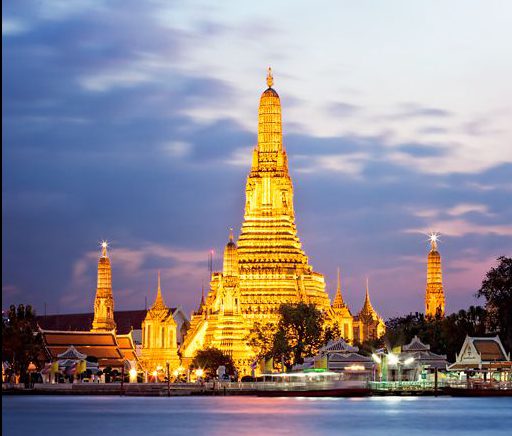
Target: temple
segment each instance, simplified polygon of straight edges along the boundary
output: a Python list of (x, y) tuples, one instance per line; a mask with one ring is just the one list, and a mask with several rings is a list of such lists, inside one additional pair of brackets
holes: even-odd
[[(342, 296), (341, 276), (339, 270), (336, 292), (332, 305), (326, 289), (324, 276), (313, 269), (302, 247), (295, 223), (292, 180), (289, 174), (287, 154), (283, 145), (280, 97), (273, 87), (273, 76), (269, 67), (267, 78), (268, 87), (261, 95), (259, 106), (257, 143), (252, 154), (252, 162), (246, 185), (245, 213), (238, 241), (231, 228), (224, 250), (222, 271), (211, 272), (208, 293), (203, 291), (198, 309), (192, 313), (190, 324), (180, 308), (171, 309), (164, 301), (159, 274), (155, 301), (149, 310), (114, 312), (111, 264), (107, 251), (108, 243), (104, 241), (98, 265), (97, 285), (91, 334), (83, 336), (92, 343), (107, 333), (112, 337), (112, 353), (119, 351), (118, 361), (131, 360), (131, 350), (137, 349), (137, 366), (146, 373), (157, 374), (157, 378), (164, 378), (163, 369), (178, 369), (181, 365), (188, 367), (198, 351), (210, 347), (217, 348), (231, 356), (241, 375), (247, 374), (255, 364), (254, 352), (247, 343), (249, 333), (255, 324), (278, 323), (281, 304), (305, 303), (314, 305), (322, 312), (327, 325), (336, 325), (345, 341), (352, 343), (379, 338), (385, 331), (384, 323), (371, 304), (368, 283), (363, 309), (354, 317)], [(49, 331), (57, 330), (63, 326), (77, 332), (72, 341), (65, 345), (78, 347), (92, 314), (76, 314), (61, 316), (42, 317), (38, 322)], [(65, 351), (59, 348), (52, 354), (52, 358)], [(130, 341), (124, 341), (122, 332), (128, 333)], [(117, 348), (116, 341), (120, 341), (127, 346)], [(83, 355), (85, 348), (79, 350)]]
[[(255, 323), (278, 322), (278, 309), (283, 304), (303, 303), (313, 304), (326, 315), (330, 323), (338, 323), (344, 336), (351, 342), (353, 336), (352, 315), (343, 301), (340, 284), (332, 308), (326, 289), (323, 275), (313, 270), (303, 249), (296, 230), (293, 197), (293, 187), (288, 168), (288, 160), (282, 139), (281, 105), (279, 96), (273, 87), (273, 75), (269, 67), (267, 78), (268, 87), (261, 96), (258, 113), (258, 140), (252, 154), (252, 162), (247, 181), (244, 219), (237, 243), (232, 232), (224, 251), (223, 271), (211, 273), (210, 289), (205, 300), (203, 295), (199, 309), (192, 315), (191, 326), (181, 349), (184, 364), (188, 364), (198, 350), (208, 347), (216, 347), (231, 355), (239, 369), (248, 368), (254, 357), (246, 342), (247, 335)], [(381, 333), (382, 329), (366, 326), (367, 317), (360, 317), (358, 338), (364, 339), (367, 331)], [(373, 310), (368, 319), (373, 323), (382, 321)]]
[(354, 329), (354, 341), (362, 343), (367, 340), (374, 340), (380, 338), (385, 332), (385, 324), (383, 320), (372, 306), (369, 293), (369, 288), (368, 277), (366, 283), (366, 292), (363, 306), (358, 314), (354, 319), (353, 323)]
[(168, 363), (170, 366), (170, 370), (178, 368), (180, 363), (177, 351), (177, 326), (170, 308), (166, 305), (162, 295), (161, 287), (160, 272), (158, 272), (158, 281), (156, 298), (154, 303), (147, 313), (142, 325), (142, 345), (141, 361), (146, 370), (151, 372), (165, 368)]
[(339, 268), (338, 267), (337, 276), (337, 287), (335, 297), (333, 301), (332, 306), (333, 318), (337, 324), (343, 337), (346, 341), (353, 342), (353, 317), (348, 307), (345, 303), (342, 295), (341, 284), (341, 277)]
[(94, 305), (94, 318), (91, 331), (95, 332), (108, 331), (112, 331), (116, 329), (116, 325), (114, 319), (114, 302), (112, 290), (112, 276), (110, 260), (107, 253), (108, 243), (103, 240), (101, 256), (98, 262), (97, 287)]
[(429, 318), (444, 317), (445, 311), (445, 297), (443, 288), (442, 277), (441, 256), (437, 249), (438, 235), (439, 234), (433, 233), (430, 236), (431, 249), (428, 255), (427, 268), (427, 280), (425, 298), (425, 316)]

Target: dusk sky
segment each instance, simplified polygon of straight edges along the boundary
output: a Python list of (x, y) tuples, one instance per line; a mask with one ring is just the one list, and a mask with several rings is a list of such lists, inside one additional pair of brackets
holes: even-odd
[(284, 140), (295, 190), (295, 206), (299, 236), (315, 270), (325, 275), (329, 295), (334, 296), (337, 266), (342, 270), (343, 294), (353, 313), (361, 309), (368, 275), (373, 306), (384, 318), (423, 310), (429, 230), (439, 231), (448, 314), (478, 302), (474, 297), (484, 275), (500, 255), (512, 255), (512, 2), (504, 1), (246, 1), (164, 1), (12, 0), (3, 2), (2, 37), (2, 171), (2, 305), (31, 303), (41, 315), (46, 302), (48, 313), (92, 312), (96, 285), (96, 268), (102, 239), (110, 240), (115, 309), (141, 309), (155, 298), (157, 271), (161, 269), (164, 298), (170, 306), (182, 305), (188, 313), (199, 304), (202, 281), (208, 282), (208, 250), (215, 249), (214, 267), (220, 270), (222, 250), (232, 226), (237, 234), (242, 224), (246, 178), (256, 137), (258, 100), (265, 87), (266, 68), (271, 65), (282, 104)]

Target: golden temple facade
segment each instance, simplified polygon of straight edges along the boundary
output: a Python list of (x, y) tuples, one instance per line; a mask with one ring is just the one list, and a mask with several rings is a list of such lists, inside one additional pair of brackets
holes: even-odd
[(158, 272), (158, 281), (156, 298), (154, 303), (147, 313), (142, 325), (142, 346), (141, 361), (146, 370), (152, 372), (162, 370), (169, 364), (169, 369), (172, 370), (180, 366), (177, 343), (177, 326), (170, 308), (166, 305), (162, 295), (161, 287), (160, 272)]
[(280, 97), (273, 88), (273, 77), (270, 67), (267, 78), (268, 87), (261, 95), (258, 114), (258, 141), (253, 151), (251, 169), (247, 179), (244, 219), (239, 237), (236, 244), (232, 232), (224, 252), (223, 272), (212, 272), (208, 296), (202, 299), (200, 307), (192, 316), (190, 329), (181, 348), (182, 357), (185, 365), (191, 361), (198, 350), (213, 346), (231, 355), (240, 370), (247, 371), (253, 360), (253, 354), (246, 342), (249, 331), (257, 321), (262, 324), (278, 321), (278, 309), (282, 304), (303, 302), (313, 304), (328, 316), (329, 322), (337, 322), (350, 341), (353, 337), (352, 315), (342, 300), (340, 288), (333, 307), (326, 291), (324, 276), (313, 270), (303, 249), (296, 230), (292, 181), (289, 174), (287, 154), (283, 146)]
[(445, 298), (442, 280), (442, 272), (441, 257), (437, 247), (438, 235), (434, 233), (430, 237), (431, 249), (428, 255), (427, 264), (427, 280), (425, 296), (425, 316), (429, 318), (434, 318), (438, 316), (444, 317), (445, 311)]

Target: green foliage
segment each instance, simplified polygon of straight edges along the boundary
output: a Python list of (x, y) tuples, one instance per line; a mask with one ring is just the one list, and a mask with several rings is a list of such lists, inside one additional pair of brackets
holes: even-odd
[(386, 326), (386, 333), (384, 337), (384, 342), (389, 349), (409, 343), (416, 334), (422, 342), (430, 345), (433, 352), (440, 354), (446, 354), (449, 361), (455, 361), (455, 354), (459, 352), (466, 335), (473, 336), (484, 336), (486, 333), (486, 312), (482, 307), (476, 306), (472, 306), (467, 310), (461, 310), (444, 318), (426, 318), (420, 313), (410, 314), (404, 317), (393, 318), (387, 321)]
[(36, 326), (35, 315), (30, 305), (25, 306), (21, 303), (17, 308), (11, 304), (7, 318), (3, 319), (2, 328), (2, 362), (10, 362), (13, 373), (20, 375), (20, 382), (28, 382), (28, 374), (27, 369), (30, 362), (34, 363), (36, 367), (40, 367), (44, 358), (44, 350), (41, 338), (39, 334), (35, 333)]
[(279, 311), (280, 318), (277, 324), (268, 323), (264, 324), (256, 323), (248, 336), (248, 344), (254, 351), (258, 359), (266, 359), (273, 358), (275, 363), (283, 362), (289, 370), (295, 364), (300, 364), (304, 362), (304, 358), (317, 354), (319, 349), (329, 341), (341, 337), (338, 326), (324, 326), (324, 315), (312, 304), (299, 303), (297, 304), (284, 304), (280, 306)]
[(498, 258), (499, 263), (497, 267), (491, 269), (486, 275), (476, 296), (480, 298), (484, 297), (486, 301), (487, 319), (487, 326), (490, 331), (498, 333), (508, 351), (512, 349), (512, 258), (503, 256)]
[(257, 360), (273, 358), (274, 339), (277, 332), (277, 325), (273, 323), (266, 323), (266, 324), (255, 322), (252, 329), (251, 329), (247, 338), (247, 343), (255, 353)]
[(199, 368), (203, 369), (208, 377), (213, 378), (217, 376), (217, 370), (219, 366), (226, 366), (226, 373), (233, 375), (236, 369), (232, 358), (217, 348), (210, 347), (203, 350), (197, 351), (191, 366), (194, 368)]

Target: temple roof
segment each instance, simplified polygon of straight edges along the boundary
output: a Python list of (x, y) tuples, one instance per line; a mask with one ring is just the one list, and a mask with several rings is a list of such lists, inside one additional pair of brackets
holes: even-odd
[(151, 306), (150, 311), (159, 311), (168, 310), (168, 308), (166, 305), (162, 295), (161, 288), (161, 284), (160, 271), (158, 271), (157, 295), (154, 302), (152, 308)]
[[(87, 331), (91, 329), (94, 313), (78, 313), (76, 314), (42, 315), (35, 318), (40, 328), (47, 330), (72, 331)], [(128, 333), (132, 330), (141, 330), (143, 322), (147, 314), (148, 310), (138, 310), (114, 311), (114, 319), (116, 323), (118, 334), (124, 334)], [(174, 307), (169, 309), (173, 314), (178, 309)]]
[(489, 361), (508, 360), (502, 348), (499, 343), (492, 338), (476, 338), (472, 341), (474, 345), (481, 357), (482, 361)]
[(349, 345), (342, 337), (334, 341), (330, 341), (326, 346), (323, 347), (318, 351), (322, 354), (334, 352), (346, 352), (357, 353), (359, 350), (359, 348), (354, 346)]
[(365, 300), (361, 309), (358, 315), (359, 318), (371, 318), (376, 320), (376, 319), (380, 318), (379, 316), (373, 307), (370, 300), (368, 278), (367, 279)]
[(347, 307), (343, 299), (343, 298), (341, 290), (341, 279), (340, 270), (338, 267), (337, 274), (337, 288), (334, 300), (333, 299), (332, 307), (336, 309), (342, 309)]
[(425, 351), (430, 350), (430, 345), (429, 345), (422, 343), (420, 339), (415, 335), (414, 337), (409, 344), (402, 346), (402, 350), (405, 351)]
[(87, 357), (86, 355), (79, 352), (76, 349), (73, 345), (70, 345), (68, 349), (62, 353), (57, 356), (60, 359), (78, 360), (82, 360), (86, 358)]
[(117, 361), (121, 365), (124, 360), (124, 356), (116, 340), (115, 332), (78, 332), (56, 331), (41, 330), (44, 346), (51, 359), (64, 358), (64, 354), (70, 352), (71, 347), (80, 354), (87, 356), (94, 356), (100, 361), (107, 359)]

